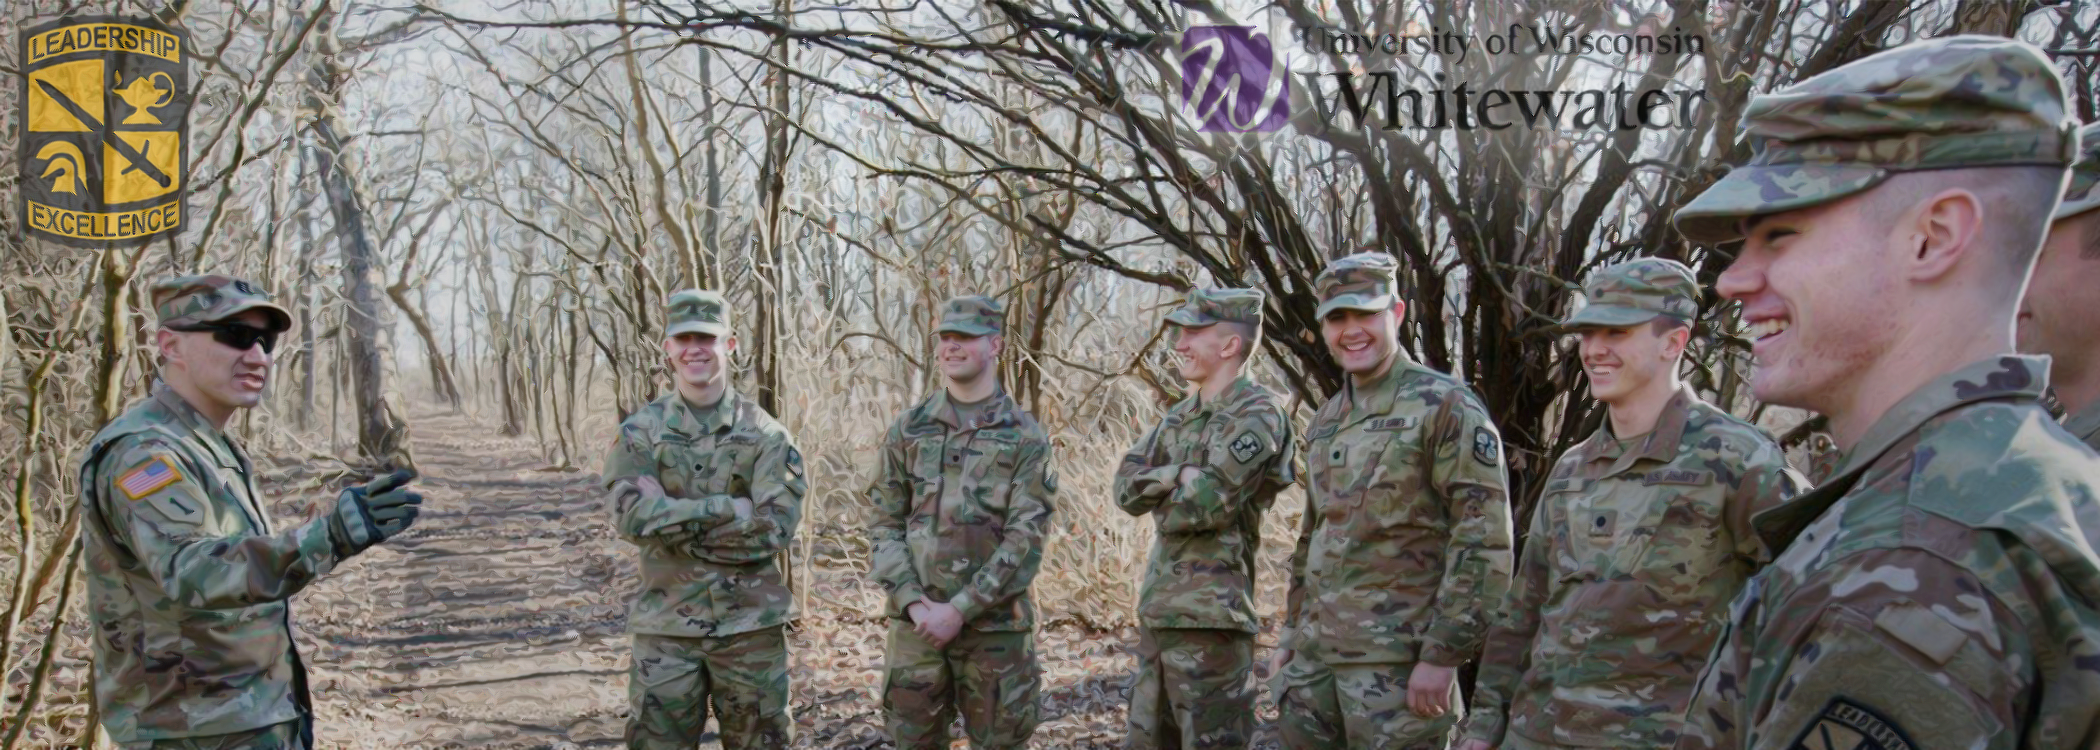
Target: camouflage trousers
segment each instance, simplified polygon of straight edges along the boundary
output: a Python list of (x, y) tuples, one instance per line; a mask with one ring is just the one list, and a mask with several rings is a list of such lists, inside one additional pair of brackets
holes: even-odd
[(972, 746), (986, 750), (1023, 747), (1039, 722), (1038, 694), (1041, 676), (1032, 632), (983, 632), (966, 628), (943, 649), (918, 635), (909, 621), (893, 618), (888, 638), (882, 699), (890, 735), (900, 750), (949, 747), (949, 727), (959, 710)]
[(1229, 630), (1140, 628), (1137, 677), (1131, 686), (1126, 747), (1132, 750), (1216, 748), (1246, 748), (1252, 740), (1254, 689), (1253, 679), (1253, 634)]
[(1406, 686), (1413, 664), (1327, 664), (1301, 650), (1294, 652), (1276, 679), (1280, 734), (1285, 747), (1294, 750), (1345, 748), (1352, 750), (1443, 750), (1451, 745), (1457, 720), (1464, 712), (1456, 679), (1449, 690), (1449, 710), (1441, 717), (1428, 719), (1416, 716), (1408, 707)]
[(625, 737), (629, 748), (688, 750), (699, 745), (711, 701), (721, 732), (721, 746), (726, 750), (749, 748), (755, 750), (785, 747), (794, 739), (793, 720), (788, 701), (790, 689), (784, 627), (778, 626), (723, 637), (678, 637), (635, 634), (629, 689), (632, 710)]
[(116, 744), (122, 750), (308, 750), (309, 746), (301, 734), (303, 719), (233, 734), (175, 739), (164, 739)]
[[(1594, 750), (1590, 747), (1565, 745), (1536, 741), (1513, 732), (1506, 732), (1501, 744), (1495, 746), (1497, 750)], [(1612, 750), (1671, 750), (1672, 745), (1663, 745), (1659, 746), (1631, 744), (1614, 744)]]

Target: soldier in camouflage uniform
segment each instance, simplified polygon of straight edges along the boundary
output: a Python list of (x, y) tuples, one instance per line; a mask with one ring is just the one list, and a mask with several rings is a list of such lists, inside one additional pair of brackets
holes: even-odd
[(995, 366), (1001, 346), (1001, 306), (987, 297), (966, 295), (944, 303), (936, 355), (945, 387), (902, 414), (887, 432), (868, 495), (874, 508), (872, 574), (887, 593), (888, 638), (882, 699), (891, 736), (899, 748), (946, 748), (949, 727), (958, 710), (975, 748), (1021, 748), (1038, 725), (1039, 670), (1033, 637), (1034, 609), (1027, 591), (1039, 568), (1056, 487), (1047, 432), (999, 387)]
[(1253, 738), (1253, 676), (1255, 564), (1262, 518), (1277, 493), (1295, 481), (1289, 420), (1273, 395), (1242, 372), (1260, 341), (1264, 294), (1252, 289), (1195, 290), (1166, 320), (1176, 327), (1175, 347), (1182, 360), (1181, 372), (1195, 392), (1172, 407), (1123, 459), (1116, 474), (1116, 502), (1126, 513), (1152, 516), (1156, 533), (1140, 601), (1141, 641), (1129, 709), (1128, 748), (1245, 748)]
[(799, 522), (805, 487), (802, 458), (787, 431), (770, 415), (729, 386), (728, 365), (737, 344), (725, 298), (715, 291), (685, 290), (671, 296), (664, 348), (677, 389), (630, 415), (620, 427), (602, 475), (619, 534), (641, 549), (641, 589), (629, 607), (628, 626), (634, 645), (629, 688), (631, 710), (626, 739), (631, 748), (693, 748), (700, 740), (711, 702), (725, 748), (780, 748), (794, 739), (784, 625), (795, 616), (793, 599), (784, 580), (785, 554)]
[(2039, 402), (2048, 379), (2048, 359), (2011, 354), (2016, 306), (2077, 145), (2062, 79), (2039, 48), (2001, 38), (1961, 36), (1914, 43), (1873, 55), (1748, 102), (1742, 122), (1753, 156), (1677, 213), (1678, 228), (1699, 243), (1746, 239), (1716, 290), (1741, 304), (1757, 363), (1750, 384), (1760, 400), (1824, 412), (1844, 458), (1831, 480), (1751, 522), (1776, 558), (1744, 587), (1692, 700), (1681, 748), (2100, 748), (2100, 501), (2100, 459), (2055, 423)]
[(2100, 153), (2100, 123), (2087, 124), (2081, 131), (2081, 150), (2023, 300), (2018, 319), (2019, 350), (2051, 356), (2050, 377), (2055, 395), (2064, 410), (2064, 427), (2090, 447), (2100, 450), (2100, 338), (2093, 334), (2092, 319), (2100, 310)]
[(249, 748), (264, 750), (312, 747), (312, 706), (304, 667), (295, 645), (287, 601), (350, 557), (406, 529), (416, 519), (421, 497), (403, 486), (413, 473), (403, 472), (342, 492), (326, 516), (278, 531), (255, 487), (252, 466), (242, 446), (222, 430), (235, 411), (259, 404), (271, 373), (278, 336), (290, 327), (290, 315), (248, 281), (217, 275), (176, 277), (154, 284), (150, 294), (160, 326), (154, 337), (162, 366), (150, 398), (131, 407), (92, 437), (80, 465), (82, 529), (96, 674), (95, 695), (104, 729), (123, 748)]
[(1349, 376), (1344, 388), (1319, 410), (1307, 431), (1307, 512), (1294, 557), (1277, 681), (1283, 743), (1290, 748), (1445, 748), (1461, 708), (1455, 669), (1478, 652), (1488, 620), (1504, 596), (1511, 573), (1512, 530), (1499, 435), (1480, 399), (1462, 381), (1414, 363), (1397, 343), (1404, 306), (1397, 293), (1397, 263), (1389, 254), (1365, 253), (1336, 260), (1314, 280), (1325, 343)]
[(1725, 621), (1728, 603), (1765, 558), (1748, 521), (1752, 514), (1792, 498), (1803, 484), (1773, 440), (1754, 426), (1700, 399), (1677, 375), (1701, 292), (1690, 269), (1674, 261), (1647, 257), (1602, 269), (1586, 285), (1587, 304), (1564, 321), (1563, 329), (1581, 333), (1581, 354), (1592, 395), (1608, 407), (1606, 423), (1559, 458), (1538, 501), (1506, 606), (1487, 635), (1462, 750), (1559, 750), (1563, 748), (1670, 748), (1676, 742), (1695, 678)]

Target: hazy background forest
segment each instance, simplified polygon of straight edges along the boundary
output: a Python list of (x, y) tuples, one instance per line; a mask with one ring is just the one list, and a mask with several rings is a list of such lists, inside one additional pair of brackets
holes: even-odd
[[(405, 541), (363, 555), (302, 595), (294, 610), (318, 691), (323, 746), (615, 746), (626, 703), (622, 604), (635, 568), (591, 490), (616, 421), (668, 387), (658, 349), (665, 296), (694, 285), (728, 292), (741, 317), (737, 383), (796, 433), (812, 473), (794, 572), (803, 607), (793, 672), (802, 747), (868, 746), (879, 741), (879, 591), (866, 582), (864, 481), (883, 426), (938, 381), (928, 362), (935, 305), (954, 293), (992, 293), (1008, 307), (1005, 384), (1052, 431), (1063, 492), (1035, 596), (1046, 615), (1046, 748), (1118, 743), (1134, 603), (1151, 528), (1116, 511), (1107, 490), (1120, 455), (1179, 393), (1157, 321), (1192, 286), (1256, 286), (1270, 293), (1259, 378), (1290, 395), (1300, 423), (1341, 380), (1317, 338), (1310, 281), (1327, 259), (1368, 249), (1392, 253), (1407, 264), (1408, 346), (1418, 359), (1469, 379), (1502, 426), (1519, 511), (1554, 457), (1598, 423), (1569, 344), (1545, 332), (1590, 268), (1640, 254), (1684, 259), (1710, 284), (1729, 250), (1684, 243), (1666, 219), (1734, 159), (1736, 119), (1746, 98), (1909, 39), (1963, 33), (2014, 35), (2058, 51), (2084, 120), (2093, 120), (2100, 9), (2085, 1), (1598, 0), (859, 0), (380, 2), (321, 0), (86, 3), (10, 0), (0, 12), (0, 69), (20, 80), (19, 30), (67, 14), (151, 15), (186, 27), (192, 40), (189, 229), (176, 240), (133, 249), (81, 250), (26, 238), (12, 168), (0, 180), (0, 472), (7, 502), (0, 542), (0, 748), (95, 743), (76, 534), (77, 452), (98, 426), (144, 393), (153, 376), (145, 286), (170, 273), (230, 273), (258, 280), (296, 314), (267, 403), (235, 420), (283, 521), (306, 518), (339, 487), (384, 462), (416, 463), (433, 499)], [(1237, 22), (1271, 29), (1302, 71), (1394, 70), (1405, 85), (1431, 89), (1430, 75), (1498, 89), (1681, 88), (1708, 92), (1687, 129), (1363, 130), (1325, 127), (1305, 105), (1282, 133), (1243, 137), (1198, 132), (1183, 108), (1175, 59), (1179, 28)], [(1503, 34), (1512, 24), (1703, 36), (1704, 54), (1407, 56), (1319, 55), (1287, 36), (1292, 28)], [(1746, 395), (1746, 349), (1724, 307), (1708, 305), (1687, 375), (1703, 394), (1804, 444), (1800, 415), (1770, 414)], [(1269, 515), (1262, 603), (1272, 623), (1302, 499), (1294, 490)], [(21, 86), (0, 87), (0, 163), (17, 164)]]

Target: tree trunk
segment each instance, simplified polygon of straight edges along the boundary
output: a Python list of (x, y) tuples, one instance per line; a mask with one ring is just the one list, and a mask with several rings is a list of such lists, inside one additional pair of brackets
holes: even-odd
[(340, 91), (347, 75), (339, 63), (340, 45), (333, 37), (333, 18), (321, 29), (322, 49), (311, 71), (313, 89), (326, 92), (326, 100), (310, 94), (311, 127), (319, 143), (315, 151), (317, 171), (333, 216), (340, 249), (346, 311), (343, 328), (349, 341), (360, 458), (384, 471), (413, 466), (407, 439), (407, 426), (385, 393), (388, 367), (379, 286), (375, 279), (377, 252), (369, 236), (351, 172), (342, 160), (343, 144), (331, 105), (340, 100)]

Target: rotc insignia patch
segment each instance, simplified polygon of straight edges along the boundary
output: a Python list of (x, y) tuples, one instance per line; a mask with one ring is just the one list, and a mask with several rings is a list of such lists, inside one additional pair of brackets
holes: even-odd
[(180, 472), (163, 457), (156, 457), (128, 471), (117, 480), (116, 485), (133, 501), (139, 500), (166, 487), (182, 478)]
[(1228, 448), (1232, 455), (1238, 462), (1243, 464), (1247, 463), (1260, 454), (1263, 448), (1263, 444), (1260, 438), (1250, 431), (1243, 433), (1232, 441)]
[(803, 467), (802, 458), (797, 449), (792, 445), (787, 448), (786, 457), (786, 465), (789, 471), (798, 477), (803, 475)]
[(1811, 724), (1788, 746), (1788, 750), (1915, 750), (1916, 746), (1902, 731), (1879, 714), (1842, 697), (1836, 697), (1827, 704), (1815, 723)]
[(19, 98), (22, 127), (17, 143), (21, 218), (32, 236), (81, 247), (135, 246), (183, 231), (189, 168), (186, 140), (192, 96), (188, 65), (190, 48), (187, 32), (150, 19), (79, 17), (58, 20), (24, 31), (19, 40), (25, 94)]
[(1499, 442), (1495, 435), (1485, 426), (1476, 428), (1473, 438), (1473, 457), (1484, 465), (1492, 467), (1497, 466), (1499, 462)]

